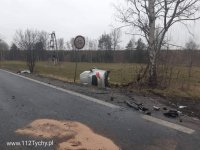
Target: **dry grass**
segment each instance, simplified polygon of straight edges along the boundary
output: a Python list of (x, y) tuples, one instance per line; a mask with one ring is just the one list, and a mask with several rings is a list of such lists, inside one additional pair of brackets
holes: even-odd
[[(154, 92), (160, 94), (164, 96), (169, 96), (167, 95), (195, 98), (200, 98), (200, 68), (198, 67), (193, 67), (192, 72), (192, 77), (188, 78), (188, 68), (183, 66), (175, 66), (177, 67), (173, 67), (173, 70), (170, 81), (170, 85), (168, 88), (162, 89), (153, 89)], [(95, 67), (101, 69), (109, 70), (111, 71), (110, 78), (110, 83), (125, 84), (135, 80), (135, 78), (140, 67), (145, 65), (136, 64), (116, 63), (78, 63), (77, 77), (76, 78), (78, 82), (79, 78), (79, 74), (85, 70), (88, 70)], [(46, 76), (55, 78), (66, 81), (73, 81), (74, 75), (74, 73), (75, 63), (70, 62), (66, 62), (55, 65), (54, 66), (52, 62), (38, 62), (35, 69), (35, 73)], [(0, 67), (3, 68), (9, 69), (15, 71), (22, 70), (27, 68), (25, 62), (17, 61), (2, 61), (4, 62), (0, 62)], [(141, 90), (145, 90), (147, 89), (143, 89)]]
[[(78, 63), (77, 73), (77, 77), (76, 78), (78, 82), (79, 78), (79, 74), (84, 71), (87, 70), (91, 70), (89, 69), (96, 68), (103, 69), (111, 71), (110, 78), (111, 82), (114, 83), (125, 84), (130, 82), (133, 81), (136, 74), (136, 72), (137, 68), (141, 65), (135, 64), (123, 64), (109, 63), (111, 64), (103, 63)], [(48, 76), (51, 77), (56, 77), (64, 80), (71, 81), (74, 79), (75, 67), (75, 63), (69, 62), (60, 63), (54, 66), (52, 62), (38, 62), (35, 69), (35, 73)], [(27, 69), (26, 63), (25, 62), (17, 61), (4, 61), (0, 63), (1, 68), (6, 68), (15, 71)]]

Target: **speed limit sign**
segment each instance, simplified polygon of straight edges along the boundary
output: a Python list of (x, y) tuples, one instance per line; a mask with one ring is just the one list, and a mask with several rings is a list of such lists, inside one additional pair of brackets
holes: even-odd
[(85, 38), (84, 37), (79, 35), (80, 36), (77, 36), (74, 40), (74, 46), (78, 49), (82, 49), (85, 45)]

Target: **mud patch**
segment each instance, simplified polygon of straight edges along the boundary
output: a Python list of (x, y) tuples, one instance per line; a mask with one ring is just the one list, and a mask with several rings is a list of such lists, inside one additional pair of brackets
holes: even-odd
[(26, 135), (37, 138), (42, 138), (55, 139), (56, 141), (56, 148), (59, 150), (119, 150), (120, 148), (114, 144), (111, 140), (107, 138), (97, 134), (93, 132), (90, 128), (85, 125), (78, 122), (66, 121), (60, 121), (45, 119), (42, 119), (34, 121), (24, 128), (16, 130), (16, 133), (19, 134)]

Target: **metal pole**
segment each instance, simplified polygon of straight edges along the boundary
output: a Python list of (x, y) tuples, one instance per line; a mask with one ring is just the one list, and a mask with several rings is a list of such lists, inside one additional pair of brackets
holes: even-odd
[(74, 80), (74, 84), (76, 81), (77, 69), (78, 64), (77, 57), (78, 53), (77, 55), (77, 49), (75, 49), (75, 69)]

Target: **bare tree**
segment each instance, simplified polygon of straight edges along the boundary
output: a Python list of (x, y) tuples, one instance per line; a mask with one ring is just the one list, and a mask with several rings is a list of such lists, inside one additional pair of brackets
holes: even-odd
[(94, 50), (95, 49), (94, 46), (95, 48), (95, 43), (91, 40), (89, 40), (88, 45), (88, 49), (90, 50)]
[(110, 35), (111, 35), (112, 41), (113, 50), (117, 50), (115, 49), (120, 45), (118, 44), (122, 41), (120, 41), (121, 35), (121, 29), (119, 28), (117, 28), (113, 30)]
[(71, 50), (71, 45), (69, 41), (68, 41), (65, 43), (66, 47), (67, 50)]
[(40, 39), (38, 39), (43, 45), (44, 50), (47, 50), (48, 48), (49, 35), (50, 34), (45, 31), (42, 31), (38, 33), (38, 38)]
[(200, 15), (198, 13), (200, 9), (200, 0), (126, 0), (128, 5), (124, 8), (120, 7), (116, 7), (119, 14), (118, 16), (121, 22), (125, 23), (127, 27), (128, 26), (133, 26), (140, 31), (134, 34), (139, 35), (145, 38), (148, 44), (149, 62), (149, 69), (148, 82), (151, 87), (155, 87), (157, 84), (157, 62), (162, 45), (167, 32), (174, 24), (179, 23), (183, 23), (183, 25), (185, 21), (190, 21), (200, 19)]
[(6, 59), (4, 57), (4, 53), (2, 52), (9, 50), (9, 46), (8, 45), (5, 41), (0, 39), (0, 60)]
[(0, 39), (0, 50), (9, 50), (9, 46), (8, 45), (5, 41)]
[(75, 50), (74, 42), (75, 38), (71, 38), (70, 41), (71, 49), (74, 50)]
[(126, 50), (134, 50), (136, 46), (135, 43), (136, 43), (134, 38), (132, 38), (128, 43), (126, 47)]
[(85, 37), (85, 44), (84, 49), (87, 50), (97, 50), (98, 49), (98, 45), (97, 47), (98, 44), (98, 41), (96, 40), (90, 39), (89, 37)]
[(105, 33), (104, 35), (103, 33), (99, 40), (98, 46), (100, 50), (112, 50), (112, 39), (110, 35)]
[(58, 38), (60, 39), (57, 39), (58, 46), (58, 50), (64, 50), (65, 48), (65, 44), (63, 43), (65, 43), (63, 38)]
[(15, 37), (14, 40), (17, 46), (22, 50), (26, 50), (27, 51), (27, 55), (26, 62), (27, 60), (27, 65), (31, 73), (33, 73), (35, 67), (36, 57), (36, 51), (35, 53), (36, 45), (39, 41), (40, 42), (38, 37), (38, 33), (40, 32), (36, 31), (33, 30), (28, 29), (23, 32), (22, 30), (20, 30), (16, 31)]
[(89, 40), (89, 50), (98, 50), (98, 41), (96, 40)]

